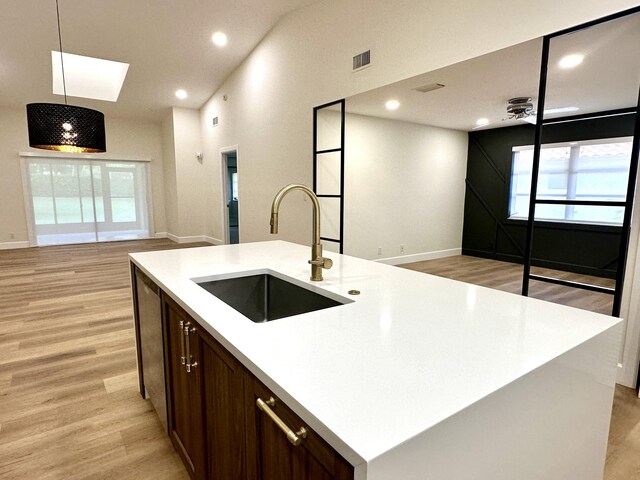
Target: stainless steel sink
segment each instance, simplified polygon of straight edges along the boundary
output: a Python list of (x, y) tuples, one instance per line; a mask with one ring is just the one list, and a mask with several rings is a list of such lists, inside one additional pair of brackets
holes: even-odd
[(352, 302), (348, 299), (340, 301), (302, 287), (268, 273), (262, 273), (232, 278), (205, 280), (193, 279), (198, 285), (230, 306), (254, 322), (258, 323), (267, 322), (291, 316), (334, 307)]

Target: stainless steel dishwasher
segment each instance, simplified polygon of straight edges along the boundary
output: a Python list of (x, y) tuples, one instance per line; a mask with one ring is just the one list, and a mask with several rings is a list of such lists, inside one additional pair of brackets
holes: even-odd
[(149, 399), (156, 411), (165, 430), (168, 431), (166, 396), (163, 345), (163, 336), (161, 306), (160, 290), (150, 279), (136, 268), (136, 287), (138, 303), (140, 346), (142, 361), (142, 373), (144, 384), (144, 397)]

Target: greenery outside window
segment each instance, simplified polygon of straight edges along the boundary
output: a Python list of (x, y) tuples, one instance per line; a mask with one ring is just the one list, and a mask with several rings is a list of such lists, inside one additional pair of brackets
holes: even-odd
[(147, 186), (147, 162), (127, 161), (108, 161), (89, 159), (30, 157), (24, 161), (26, 184), (31, 211), (30, 216), (32, 242), (39, 245), (61, 244), (149, 238), (150, 228)]

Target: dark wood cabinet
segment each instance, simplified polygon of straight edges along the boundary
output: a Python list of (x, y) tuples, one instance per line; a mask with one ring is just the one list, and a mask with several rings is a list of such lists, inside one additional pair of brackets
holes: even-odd
[(207, 479), (242, 480), (246, 479), (245, 458), (244, 381), (245, 370), (240, 362), (231, 355), (216, 341), (205, 333), (200, 337), (201, 345), (201, 365), (206, 434), (206, 445), (205, 456)]
[(245, 457), (244, 384), (245, 368), (206, 332), (202, 331), (196, 322), (174, 301), (165, 295), (163, 301), (165, 318), (167, 362), (170, 370), (167, 374), (168, 386), (169, 431), (173, 443), (193, 479), (228, 480), (246, 480)]
[[(245, 396), (247, 443), (247, 480), (353, 480), (353, 467), (311, 429), (290, 409), (258, 380), (247, 372), (245, 379)], [(267, 409), (263, 410), (257, 406), (259, 400), (267, 404)], [(292, 441), (295, 437), (299, 437), (299, 444), (295, 445)], [(284, 430), (289, 429), (289, 438)]]
[(163, 294), (163, 310), (165, 330), (165, 357), (167, 384), (167, 402), (170, 438), (192, 478), (198, 480), (206, 478), (204, 471), (204, 430), (202, 408), (202, 391), (200, 365), (198, 361), (200, 356), (198, 336), (195, 322), (170, 298)]
[[(353, 467), (347, 462), (258, 380), (225, 348), (207, 332), (174, 300), (158, 289), (161, 299), (161, 317), (156, 320), (161, 325), (166, 387), (166, 403), (169, 435), (191, 478), (197, 480), (353, 480)], [(145, 328), (139, 329), (139, 302), (145, 302), (137, 288), (135, 273), (133, 279), (137, 342), (139, 347), (149, 340), (139, 336), (147, 336)], [(148, 358), (142, 355), (139, 348), (138, 357), (142, 389), (144, 384), (143, 374)], [(283, 425), (290, 426), (292, 436), (299, 432), (300, 444), (295, 446), (287, 437)], [(257, 404), (258, 398), (265, 402), (261, 410)], [(150, 280), (145, 277), (148, 289), (154, 287)], [(282, 429), (273, 419), (277, 417), (282, 421)]]

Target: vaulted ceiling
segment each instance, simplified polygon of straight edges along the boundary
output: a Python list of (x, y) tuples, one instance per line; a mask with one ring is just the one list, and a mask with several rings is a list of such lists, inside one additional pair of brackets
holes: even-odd
[[(169, 106), (199, 108), (283, 16), (292, 11), (313, 3), (318, 0), (59, 0), (62, 32), (63, 50), (69, 53), (129, 63), (130, 67), (117, 103), (70, 98), (69, 103), (97, 109), (110, 116), (159, 120)], [(51, 51), (58, 50), (55, 0), (3, 0), (0, 18), (0, 107), (21, 108), (29, 102), (63, 102), (62, 96), (52, 94)], [(210, 39), (215, 31), (222, 31), (228, 35), (228, 45), (223, 48), (216, 47)], [(187, 90), (189, 97), (183, 100), (176, 99), (175, 91), (179, 89)]]

